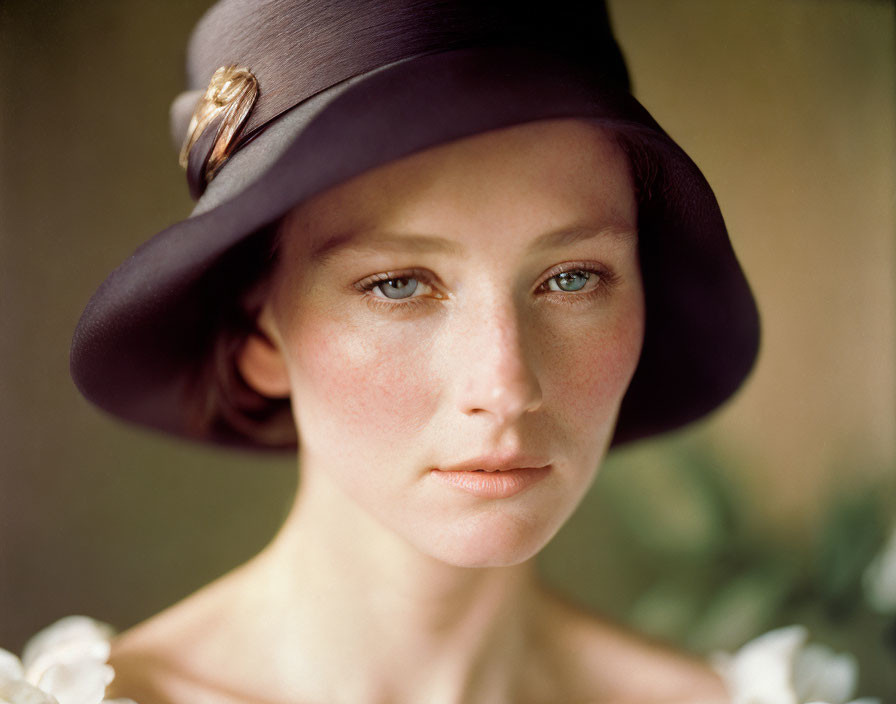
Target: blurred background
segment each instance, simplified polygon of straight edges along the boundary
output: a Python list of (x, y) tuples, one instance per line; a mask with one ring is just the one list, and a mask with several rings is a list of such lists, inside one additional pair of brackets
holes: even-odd
[[(700, 653), (729, 649), (774, 626), (805, 622), (819, 641), (856, 654), (862, 671), (861, 692), (896, 700), (896, 283), (896, 60), (893, 3), (867, 0), (610, 0), (611, 14), (641, 101), (700, 165), (716, 192), (763, 316), (764, 336), (759, 364), (747, 385), (723, 410), (689, 430), (613, 453), (582, 507), (540, 558), (546, 580), (608, 616)], [(195, 447), (119, 424), (90, 407), (76, 392), (67, 374), (69, 338), (83, 306), (100, 281), (142, 241), (189, 212), (191, 205), (168, 131), (167, 105), (183, 86), (184, 47), (191, 28), (209, 1), (147, 2), (136, 0), (0, 0), (0, 416), (0, 646), (17, 651), (29, 635), (64, 614), (84, 613), (126, 629), (247, 559), (273, 536), (290, 502), (296, 474), (292, 459), (264, 459)]]

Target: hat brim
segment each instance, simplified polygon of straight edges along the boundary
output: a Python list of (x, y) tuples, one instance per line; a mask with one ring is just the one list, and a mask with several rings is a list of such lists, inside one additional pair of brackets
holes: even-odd
[(733, 251), (714, 194), (697, 167), (632, 96), (612, 82), (554, 56), (526, 49), (493, 47), (464, 49), (419, 56), (358, 76), (281, 116), (225, 164), (191, 216), (152, 237), (106, 279), (88, 303), (74, 334), (70, 366), (76, 385), (89, 400), (116, 416), (175, 435), (237, 446), (255, 447), (254, 441), (235, 432), (195, 438), (183, 398), (195, 360), (206, 341), (196, 339), (208, 314), (207, 280), (223, 257), (238, 244), (304, 200), (365, 171), (425, 149), (479, 133), (537, 120), (574, 117), (595, 120), (638, 141), (655, 161), (657, 177), (649, 215), (639, 224), (647, 310), (646, 336), (640, 362), (621, 409), (613, 444), (617, 444), (676, 428), (710, 412), (731, 395), (748, 375), (758, 351), (759, 327), (755, 303)]

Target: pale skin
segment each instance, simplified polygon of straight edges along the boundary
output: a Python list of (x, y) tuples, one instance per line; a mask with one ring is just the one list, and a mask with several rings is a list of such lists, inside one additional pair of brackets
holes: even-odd
[[(363, 174), (300, 205), (283, 221), (281, 255), (255, 335), (247, 340), (237, 364), (248, 383), (266, 396), (291, 396), (299, 439), (300, 488), (293, 509), (276, 539), (255, 559), (114, 641), (112, 663), (119, 675), (109, 696), (130, 696), (142, 704), (319, 703), (409, 704), (725, 702), (722, 684), (705, 664), (656, 645), (567, 604), (538, 584), (532, 560), (573, 512), (592, 482), (610, 441), (621, 400), (637, 364), (644, 333), (644, 299), (637, 249), (637, 209), (627, 159), (608, 133), (590, 123), (569, 119), (538, 122), (488, 133), (423, 152)], [(527, 466), (548, 466), (543, 477), (510, 497), (483, 497), (443, 482), (438, 472), (482, 456), (527, 459)]]

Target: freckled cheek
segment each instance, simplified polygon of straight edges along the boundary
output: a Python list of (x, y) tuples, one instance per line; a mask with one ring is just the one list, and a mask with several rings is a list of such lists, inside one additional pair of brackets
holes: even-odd
[(559, 405), (571, 425), (578, 426), (584, 431), (593, 430), (613, 417), (625, 393), (638, 362), (643, 338), (643, 322), (638, 315), (618, 316), (613, 325), (597, 325), (591, 334), (579, 328), (563, 338), (564, 342), (556, 354), (557, 363), (550, 365), (552, 396), (563, 402)]
[(402, 334), (401, 326), (378, 329), (374, 326), (355, 328), (322, 320), (316, 321), (305, 318), (301, 331), (289, 344), (296, 353), (293, 373), (296, 404), (311, 404), (299, 411), (299, 416), (312, 414), (315, 423), (324, 423), (340, 429), (344, 437), (370, 437), (394, 446), (395, 437), (404, 437), (425, 427), (436, 406), (437, 389), (421, 341)]

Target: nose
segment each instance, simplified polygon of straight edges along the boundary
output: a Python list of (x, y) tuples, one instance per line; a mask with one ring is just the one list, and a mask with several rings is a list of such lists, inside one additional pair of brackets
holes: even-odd
[(460, 327), (455, 348), (457, 352), (452, 372), (457, 381), (459, 408), (466, 415), (479, 415), (491, 418), (498, 427), (508, 426), (525, 414), (537, 409), (542, 404), (542, 392), (537, 371), (532, 364), (536, 352), (534, 339), (528, 334), (512, 301), (493, 301), (489, 303), (473, 306)]

